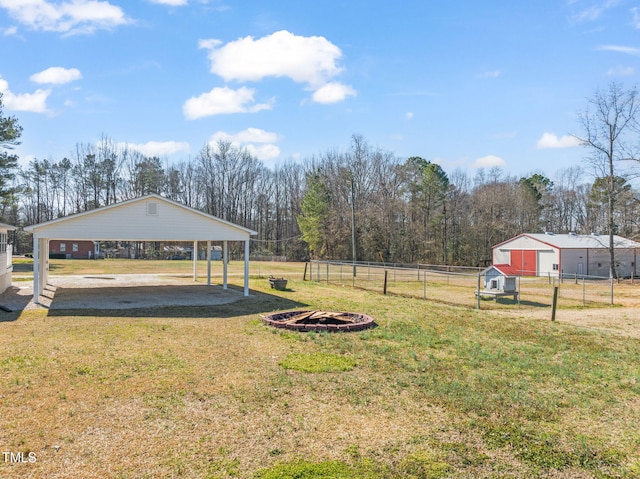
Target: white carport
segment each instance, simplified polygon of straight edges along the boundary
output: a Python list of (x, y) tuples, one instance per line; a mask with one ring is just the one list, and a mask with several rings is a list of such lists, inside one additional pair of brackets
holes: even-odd
[[(228, 241), (244, 241), (244, 295), (249, 296), (249, 250), (250, 236), (258, 233), (251, 230), (220, 219), (197, 210), (154, 194), (142, 197), (26, 227), (25, 230), (33, 234), (34, 286), (34, 302), (38, 303), (48, 279), (49, 261), (49, 240), (64, 239), (103, 241), (193, 241), (195, 253), (199, 241), (207, 241), (207, 284), (211, 284), (211, 241), (223, 241), (223, 288), (227, 290)], [(197, 255), (193, 254), (193, 273), (195, 282), (197, 273)]]

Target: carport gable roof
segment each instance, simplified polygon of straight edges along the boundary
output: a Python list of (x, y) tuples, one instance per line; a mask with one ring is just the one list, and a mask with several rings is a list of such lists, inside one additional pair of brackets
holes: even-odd
[(33, 233), (34, 238), (91, 240), (167, 241), (195, 241), (212, 240), (245, 241), (256, 232), (154, 194), (142, 197), (137, 198), (38, 224), (26, 227), (26, 231)]

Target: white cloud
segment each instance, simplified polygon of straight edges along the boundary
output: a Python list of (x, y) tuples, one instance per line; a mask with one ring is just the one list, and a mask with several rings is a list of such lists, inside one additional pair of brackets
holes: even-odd
[(481, 73), (475, 76), (479, 79), (481, 79), (496, 78), (500, 76), (502, 72), (499, 70), (495, 70), (491, 71), (486, 71)]
[(83, 33), (92, 33), (98, 29), (110, 29), (124, 24), (131, 23), (120, 7), (113, 5), (107, 1), (95, 0), (75, 0), (59, 2), (54, 2), (46, 0), (0, 0), (0, 8), (4, 8), (13, 19), (35, 30), (50, 31), (72, 34)]
[(405, 115), (406, 120), (410, 120), (414, 117), (414, 113), (412, 112), (407, 112)]
[(76, 68), (67, 69), (60, 67), (51, 67), (31, 76), (30, 80), (36, 83), (43, 84), (63, 84), (78, 80), (82, 78), (81, 72)]
[(635, 69), (632, 67), (617, 66), (619, 67), (610, 68), (606, 73), (607, 76), (631, 76), (635, 74)]
[(188, 0), (150, 0), (151, 3), (162, 5), (173, 6), (183, 6), (188, 5)]
[(489, 155), (477, 159), (472, 163), (471, 168), (481, 168), (500, 167), (504, 167), (506, 164), (505, 160), (497, 156), (493, 155)]
[(135, 150), (148, 157), (156, 156), (157, 157), (168, 155), (181, 152), (189, 152), (190, 148), (189, 144), (185, 142), (165, 141), (165, 142), (150, 141), (143, 144), (121, 143), (120, 146), (129, 148)]
[(315, 102), (325, 104), (341, 102), (348, 96), (354, 96), (358, 93), (350, 86), (335, 82), (331, 82), (324, 85), (314, 92), (311, 99)]
[(215, 115), (222, 114), (256, 112), (267, 109), (271, 109), (271, 105), (266, 103), (255, 104), (254, 97), (254, 90), (244, 87), (235, 90), (227, 87), (216, 87), (209, 92), (201, 94), (200, 96), (191, 98), (186, 101), (183, 106), (183, 111), (186, 118), (190, 120)]
[(560, 137), (553, 133), (545, 132), (542, 136), (537, 142), (536, 147), (538, 149), (549, 149), (568, 148), (573, 147), (580, 146), (580, 140), (574, 137), (569, 135), (565, 135)]
[(633, 25), (636, 29), (640, 29), (640, 10), (636, 7), (635, 7), (631, 9), (631, 12), (633, 16)]
[(280, 153), (280, 148), (275, 144), (280, 138), (277, 133), (271, 132), (256, 128), (249, 128), (234, 134), (231, 134), (223, 131), (219, 131), (213, 134), (210, 138), (209, 143), (214, 144), (221, 140), (230, 142), (235, 146), (239, 148), (244, 148), (255, 157), (261, 160), (270, 160), (279, 157)]
[(575, 3), (581, 8), (573, 13), (572, 18), (573, 22), (585, 22), (597, 20), (605, 11), (615, 6), (619, 3), (619, 0), (598, 0), (586, 7), (582, 7), (585, 2), (570, 2)]
[(8, 82), (0, 77), (0, 92), (2, 92), (3, 96), (2, 100), (5, 108), (12, 111), (22, 111), (38, 113), (46, 113), (48, 112), (46, 104), (47, 99), (51, 92), (50, 90), (45, 90), (39, 89), (32, 93), (14, 94), (9, 88)]
[(280, 148), (276, 145), (271, 144), (255, 146), (255, 145), (250, 144), (245, 146), (246, 150), (260, 160), (266, 161), (278, 158), (280, 155)]
[(199, 40), (199, 47), (209, 51), (208, 57), (211, 62), (210, 71), (228, 81), (238, 81), (242, 82), (259, 81), (271, 77), (285, 77), (297, 83), (304, 84), (307, 89), (314, 91), (311, 99), (319, 103), (333, 103), (342, 101), (349, 96), (356, 95), (356, 91), (350, 86), (332, 80), (344, 70), (338, 63), (342, 55), (341, 49), (322, 36), (301, 36), (282, 30), (258, 39), (251, 36), (243, 37), (225, 44), (217, 39)]
[(12, 36), (17, 34), (18, 30), (16, 26), (12, 26), (2, 29), (0, 29), (5, 36)]
[(615, 45), (604, 45), (597, 48), (597, 50), (602, 51), (610, 51), (627, 54), (636, 56), (640, 56), (640, 48), (631, 47)]
[(227, 81), (235, 80), (242, 81), (258, 81), (267, 77), (287, 77), (298, 83), (304, 83), (317, 88), (342, 71), (336, 62), (342, 55), (341, 50), (323, 37), (315, 36), (307, 37), (295, 35), (287, 31), (283, 30), (258, 39), (248, 36), (221, 46), (222, 42), (215, 40), (200, 41), (200, 46), (209, 50), (209, 58), (211, 62), (211, 72), (220, 76)]

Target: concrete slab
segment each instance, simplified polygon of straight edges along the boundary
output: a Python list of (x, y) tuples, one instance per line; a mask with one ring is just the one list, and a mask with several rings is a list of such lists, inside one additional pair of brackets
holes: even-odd
[[(206, 306), (232, 303), (244, 297), (242, 291), (230, 289), (225, 290), (219, 285), (209, 285), (194, 282), (191, 276), (179, 276), (144, 274), (121, 274), (117, 275), (85, 275), (49, 276), (49, 282), (41, 298), (41, 305), (52, 310), (100, 309), (104, 310), (115, 309), (151, 308), (170, 306)], [(33, 282), (23, 283), (18, 281), (0, 297), (0, 304), (15, 310), (39, 307), (30, 301), (33, 293)]]

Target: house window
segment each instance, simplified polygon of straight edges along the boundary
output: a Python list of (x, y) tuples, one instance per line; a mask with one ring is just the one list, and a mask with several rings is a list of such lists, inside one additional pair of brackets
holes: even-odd
[(498, 287), (498, 281), (496, 279), (492, 279), (490, 289), (497, 289)]
[(5, 253), (6, 253), (7, 243), (7, 234), (5, 233), (0, 233), (0, 254)]
[(558, 271), (559, 269), (559, 264), (553, 264), (552, 267), (554, 271)]
[(74, 252), (78, 252), (78, 245), (77, 243), (73, 243), (72, 246), (72, 251)]
[(60, 243), (60, 252), (62, 253), (66, 252), (66, 243)]

